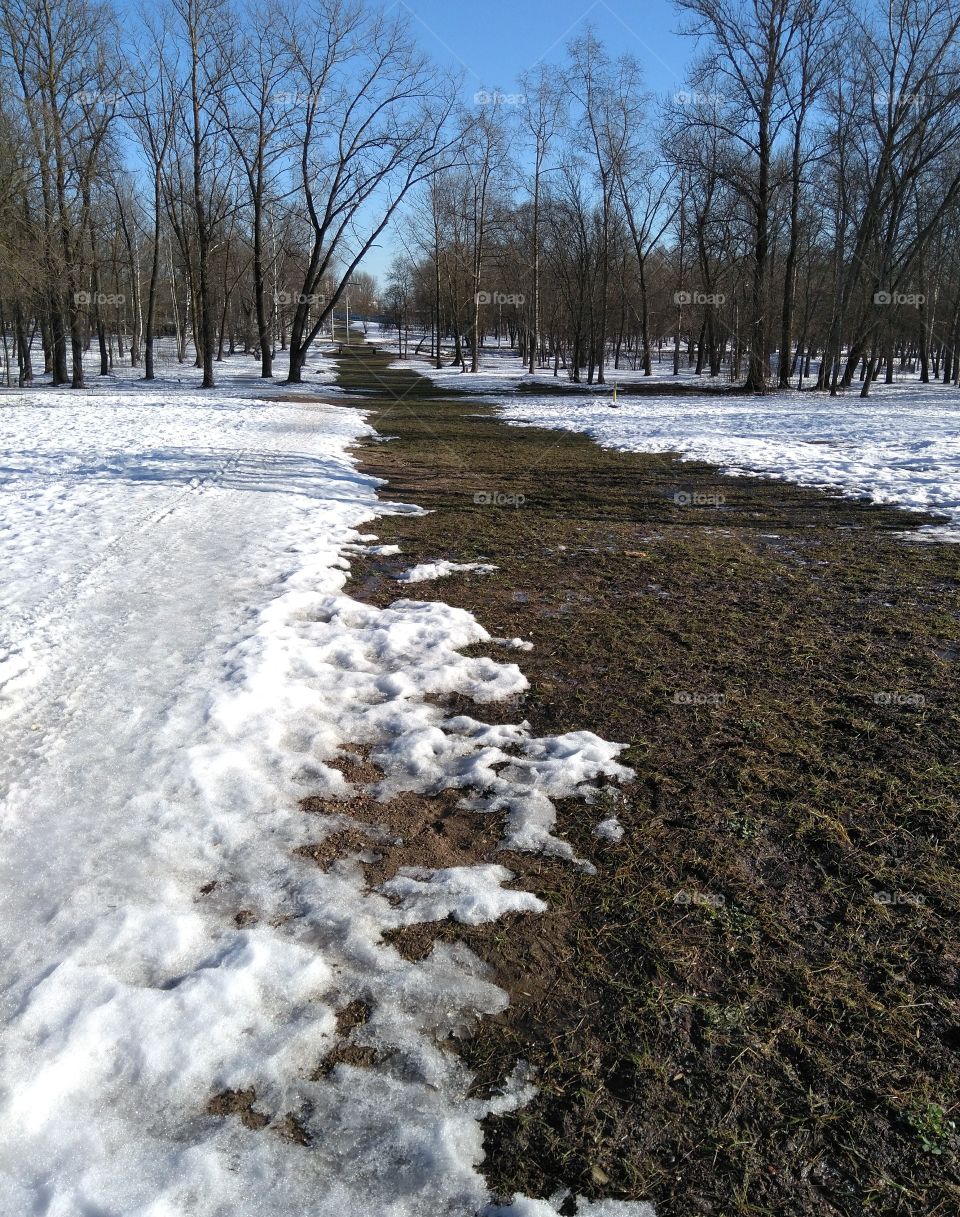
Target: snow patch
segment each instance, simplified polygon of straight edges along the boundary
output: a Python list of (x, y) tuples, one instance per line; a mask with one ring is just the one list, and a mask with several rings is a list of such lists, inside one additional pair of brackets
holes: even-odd
[(458, 563), (446, 560), (440, 560), (430, 563), (420, 564), (410, 568), (396, 577), (399, 582), (412, 583), (439, 579), (460, 572), (466, 572), (470, 571), (483, 574), (491, 573), (499, 569), (496, 565), (481, 562), (467, 563)]
[(402, 868), (398, 875), (383, 885), (380, 890), (397, 900), (400, 912), (398, 924), (403, 925), (451, 918), (464, 924), (475, 925), (495, 920), (506, 913), (526, 911), (543, 913), (548, 907), (542, 900), (525, 891), (504, 890), (500, 885), (513, 879), (513, 873), (504, 867), (490, 864), (450, 868), (432, 871), (420, 868)]
[(619, 842), (623, 838), (625, 830), (615, 816), (604, 820), (597, 824), (593, 833), (594, 837), (614, 843)]
[[(548, 1201), (515, 1195), (511, 1203), (504, 1205), (491, 1204), (483, 1208), (481, 1217), (559, 1217), (561, 1208), (571, 1193), (564, 1191), (555, 1195)], [(575, 1217), (655, 1217), (654, 1209), (646, 1202), (607, 1200), (592, 1201), (577, 1196), (575, 1203)]]

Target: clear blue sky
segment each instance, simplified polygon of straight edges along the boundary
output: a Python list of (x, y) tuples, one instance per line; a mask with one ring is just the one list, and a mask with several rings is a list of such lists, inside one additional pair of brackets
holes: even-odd
[[(567, 43), (590, 24), (612, 55), (630, 53), (643, 65), (647, 88), (660, 95), (683, 89), (686, 66), (694, 51), (692, 40), (678, 34), (682, 19), (671, 0), (492, 0), (480, 4), (465, 0), (396, 0), (397, 7), (407, 12), (421, 46), (440, 62), (460, 67), (464, 77), (464, 99), (469, 105), (478, 89), (497, 89), (505, 93), (516, 92), (519, 74), (541, 62), (561, 63)], [(382, 279), (393, 252), (389, 235), (367, 260), (364, 267)]]
[(613, 53), (629, 52), (644, 64), (649, 87), (658, 91), (682, 88), (684, 68), (690, 49), (690, 41), (676, 34), (681, 19), (671, 0), (649, 0), (645, 3), (618, 0), (489, 0), (481, 5), (457, 0), (396, 0), (398, 8), (407, 12), (421, 41), (438, 59), (460, 64), (474, 90), (483, 86), (495, 86), (507, 92), (522, 71), (540, 62), (560, 62), (567, 42), (590, 24)]

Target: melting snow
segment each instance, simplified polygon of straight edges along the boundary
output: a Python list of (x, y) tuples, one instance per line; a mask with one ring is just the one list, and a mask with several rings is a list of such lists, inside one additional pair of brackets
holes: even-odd
[(594, 830), (594, 836), (599, 839), (609, 841), (613, 843), (619, 842), (624, 837), (624, 829), (616, 816), (604, 820), (597, 824)]
[[(544, 907), (499, 865), (403, 870), (374, 892), (349, 860), (323, 871), (296, 849), (354, 822), (351, 817), (306, 815), (297, 804), (306, 794), (347, 798), (355, 791), (335, 763), (361, 744), (383, 775), (369, 795), (461, 788), (466, 806), (504, 814), (506, 843), (572, 856), (555, 829), (555, 800), (629, 778), (614, 745), (586, 731), (537, 740), (525, 723), (488, 723), (464, 714), (449, 720), (430, 695), (457, 692), (487, 707), (523, 692), (527, 682), (517, 665), (461, 654), (465, 646), (494, 642), (471, 614), (444, 604), (399, 600), (382, 611), (342, 595), (347, 559), (377, 539), (357, 529), (379, 513), (417, 510), (376, 500), (376, 482), (359, 474), (346, 449), (369, 429), (355, 409), (252, 399), (263, 388), (228, 365), (224, 387), (212, 395), (171, 383), (110, 385), (79, 393), (40, 390), (0, 404), (2, 470), (0, 690), (3, 855), (0, 861), (0, 1015), (4, 1024), (0, 1094), (0, 1213), (223, 1217), (262, 1211), (284, 1217), (465, 1217), (487, 1206), (480, 1119), (530, 1100), (532, 1084), (518, 1074), (490, 1100), (468, 1098), (470, 1074), (442, 1042), (507, 1004), (479, 961), (464, 946), (438, 945), (423, 962), (408, 962), (383, 940), (384, 929), (450, 917), (472, 924)], [(349, 1034), (377, 1057), (370, 1069), (340, 1063), (322, 1079), (316, 1071), (337, 1041), (336, 1012), (358, 998), (370, 1007), (370, 1020)], [(252, 1088), (266, 1129), (206, 1113), (212, 1095)], [(647, 1214), (646, 1205), (580, 1205), (583, 1214)], [(554, 1215), (551, 1203), (518, 1198), (505, 1212)], [(307, 1147), (278, 1134), (290, 1115), (312, 1140)]]
[[(510, 1204), (503, 1206), (490, 1204), (483, 1209), (481, 1217), (558, 1217), (561, 1205), (569, 1198), (569, 1192), (561, 1192), (548, 1201), (515, 1196)], [(575, 1217), (656, 1217), (653, 1209), (649, 1204), (611, 1200), (589, 1201), (581, 1197), (575, 1200)]]
[(678, 451), (686, 458), (716, 463), (733, 473), (771, 476), (867, 497), (877, 502), (947, 514), (951, 524), (930, 531), (940, 538), (960, 540), (960, 395), (954, 387), (905, 381), (892, 386), (876, 385), (865, 402), (855, 395), (835, 398), (815, 393), (776, 393), (760, 398), (622, 396), (616, 409), (607, 401), (589, 397), (500, 398), (501, 411), (508, 422), (584, 432), (606, 447), (643, 452)]
[(412, 583), (439, 579), (459, 572), (468, 571), (485, 574), (494, 572), (498, 569), (495, 565), (481, 562), (465, 563), (458, 563), (446, 560), (440, 560), (435, 562), (419, 564), (398, 575), (397, 580), (401, 582)]

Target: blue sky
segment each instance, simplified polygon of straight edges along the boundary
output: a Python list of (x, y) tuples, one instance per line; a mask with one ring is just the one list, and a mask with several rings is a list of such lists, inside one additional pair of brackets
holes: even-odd
[(563, 58), (565, 43), (591, 23), (611, 52), (631, 52), (644, 64), (649, 87), (658, 91), (682, 87), (684, 67), (691, 50), (689, 40), (676, 34), (681, 18), (670, 0), (649, 0), (645, 3), (626, 3), (621, 0), (493, 0), (478, 6), (454, 0), (397, 0), (397, 5), (409, 14), (422, 44), (439, 59), (459, 64), (474, 87), (495, 86), (507, 91), (522, 71), (542, 61), (557, 62)]
[[(540, 63), (562, 62), (567, 42), (591, 24), (611, 54), (630, 53), (643, 65), (647, 87), (658, 94), (671, 93), (684, 87), (685, 68), (693, 54), (693, 41), (678, 34), (682, 19), (671, 0), (525, 0), (489, 0), (480, 6), (465, 0), (396, 0), (397, 6), (407, 12), (419, 42), (439, 62), (458, 66), (464, 74), (464, 100), (469, 103), (477, 91), (484, 88), (513, 92), (521, 72)], [(364, 267), (382, 278), (393, 251), (389, 236), (367, 260)]]

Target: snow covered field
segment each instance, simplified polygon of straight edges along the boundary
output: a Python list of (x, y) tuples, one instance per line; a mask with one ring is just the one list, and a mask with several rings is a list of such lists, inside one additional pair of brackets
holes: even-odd
[[(865, 403), (856, 390), (836, 400), (820, 394), (773, 393), (764, 398), (724, 399), (713, 397), (619, 397), (616, 408), (611, 401), (614, 380), (621, 385), (644, 379), (641, 373), (607, 371), (607, 385), (584, 388), (582, 394), (564, 396), (506, 395), (524, 379), (524, 370), (514, 351), (485, 350), (480, 373), (464, 375), (458, 368), (435, 369), (422, 359), (397, 361), (392, 367), (412, 368), (442, 385), (462, 391), (503, 392), (497, 403), (508, 422), (584, 432), (606, 447), (645, 452), (677, 451), (687, 458), (714, 462), (733, 473), (770, 476), (871, 498), (877, 502), (942, 513), (951, 523), (912, 534), (917, 537), (960, 540), (960, 391), (940, 384), (921, 386), (915, 375), (904, 374), (892, 387), (877, 383)], [(673, 381), (669, 361), (654, 367), (654, 380)], [(696, 378), (684, 367), (680, 378), (686, 382), (710, 384), (709, 378)]]
[[(411, 369), (428, 376), (437, 384), (460, 391), (489, 392), (516, 388), (522, 382), (534, 383), (528, 375), (526, 366), (519, 358), (515, 350), (505, 346), (499, 349), (494, 346), (484, 348), (478, 373), (464, 373), (459, 365), (450, 366), (449, 352), (445, 351), (444, 366), (437, 370), (423, 353), (429, 351), (429, 338), (419, 356), (414, 354), (416, 343), (411, 341), (409, 357), (395, 360), (391, 367), (395, 369)], [(664, 347), (659, 362), (654, 351), (652, 378), (645, 377), (641, 368), (634, 369), (628, 366), (630, 360), (623, 360), (624, 366), (615, 371), (608, 367), (606, 371), (606, 385), (596, 386), (600, 396), (611, 393), (614, 382), (620, 386), (633, 383), (675, 382), (677, 378), (672, 375), (672, 349)], [(709, 386), (717, 383), (708, 376), (696, 376), (684, 361), (679, 376), (683, 382)], [(371, 336), (376, 344), (396, 354), (398, 350), (395, 331), (392, 338)], [(539, 369), (535, 379), (548, 384), (555, 383), (551, 369)], [(561, 370), (559, 383), (567, 384), (566, 374)]]
[(960, 540), (960, 393), (948, 387), (907, 383), (873, 387), (871, 398), (863, 402), (855, 395), (834, 399), (818, 394), (773, 394), (764, 398), (726, 399), (695, 397), (621, 397), (617, 406), (595, 398), (502, 398), (498, 403), (505, 418), (514, 423), (586, 432), (604, 446), (630, 451), (678, 451), (685, 457), (717, 463), (730, 472), (778, 477), (808, 485), (828, 487), (879, 502), (943, 513), (951, 523), (923, 534)]
[[(359, 528), (379, 513), (417, 509), (376, 500), (375, 482), (358, 473), (347, 447), (369, 429), (356, 409), (257, 398), (249, 360), (218, 368), (224, 387), (202, 395), (186, 370), (181, 384), (118, 381), (77, 393), (45, 389), (0, 397), (0, 552), (2, 627), (0, 634), (0, 1016), (2, 1020), (0, 1214), (228, 1217), (249, 1215), (464, 1217), (479, 1212), (550, 1217), (560, 1199), (493, 1206), (480, 1173), (482, 1115), (521, 1103), (532, 1091), (522, 1072), (494, 1099), (467, 1099), (468, 1073), (443, 1043), (507, 1001), (468, 951), (440, 946), (420, 964), (406, 961), (381, 939), (387, 928), (450, 917), (474, 924), (543, 902), (508, 886), (510, 871), (490, 865), (402, 873), (371, 893), (358, 863), (343, 861), (324, 871), (294, 850), (357, 823), (348, 815), (306, 815), (297, 805), (304, 795), (353, 793), (334, 761), (362, 744), (384, 775), (374, 795), (468, 787), (477, 811), (502, 811), (510, 843), (572, 857), (554, 831), (554, 800), (630, 774), (615, 760), (620, 748), (586, 732), (534, 740), (525, 724), (496, 723), (492, 704), (527, 687), (515, 662), (460, 654), (470, 643), (521, 652), (521, 640), (493, 640), (467, 611), (403, 598), (382, 611), (341, 594), (349, 557), (377, 541)], [(360, 998), (372, 1009), (369, 1021), (351, 1032), (353, 1044), (376, 1049), (380, 1064), (366, 1069), (341, 1064), (320, 1081), (314, 1072), (337, 1040), (336, 1010)], [(254, 1088), (262, 1130), (206, 1111), (213, 1095)], [(450, 720), (426, 695), (448, 691), (472, 696), (493, 726), (465, 715)], [(645, 1204), (581, 1203), (586, 1217), (651, 1214)], [(280, 1133), (293, 1126), (311, 1139), (308, 1146)]]

